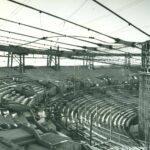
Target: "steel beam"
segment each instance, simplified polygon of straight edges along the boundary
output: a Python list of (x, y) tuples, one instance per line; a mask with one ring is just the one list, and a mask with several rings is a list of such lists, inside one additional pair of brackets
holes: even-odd
[[(90, 52), (86, 52), (85, 50), (78, 50), (68, 51), (60, 50), (60, 48), (58, 53), (57, 49), (53, 49), (45, 50), (29, 48), (16, 46), (12, 45), (8, 46), (0, 45), (0, 51), (13, 52), (15, 54), (24, 54), (26, 55), (30, 54), (34, 54), (51, 55), (56, 55), (60, 57), (67, 57), (67, 58), (71, 56), (83, 56), (85, 55), (92, 56), (96, 57), (94, 56), (114, 56), (118, 57), (123, 56), (129, 55), (125, 53), (101, 53), (97, 51), (98, 52), (95, 52), (91, 50)], [(131, 56), (141, 56), (141, 53), (130, 53)]]

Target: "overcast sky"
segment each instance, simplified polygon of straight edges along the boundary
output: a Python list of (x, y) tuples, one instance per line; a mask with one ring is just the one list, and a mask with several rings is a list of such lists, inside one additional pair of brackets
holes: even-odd
[[(109, 35), (129, 41), (137, 41), (139, 42), (149, 40), (149, 37), (141, 33), (132, 27), (103, 8), (91, 0), (17, 0), (17, 1), (34, 7), (61, 17), (93, 29)], [(23, 23), (53, 31), (69, 35), (89, 36), (93, 36), (99, 39), (109, 41), (107, 42), (112, 42), (112, 40), (81, 28), (70, 24), (61, 20), (51, 17), (42, 13), (42, 14), (38, 12), (21, 6), (13, 3), (6, 0), (0, 0), (0, 17)], [(150, 21), (149, 17), (150, 11), (150, 0), (97, 0), (119, 14), (123, 17), (143, 30), (149, 34), (150, 34)], [(40, 38), (45, 36), (50, 37), (55, 35), (45, 32), (36, 30), (26, 27), (6, 22), (0, 20), (0, 29), (3, 29), (7, 30), (36, 36)], [(52, 38), (52, 40), (57, 41), (80, 45), (95, 46), (90, 44), (74, 40), (67, 38)], [(0, 35), (32, 41), (36, 39), (24, 37), (0, 31)], [(56, 42), (51, 42), (39, 41), (42, 43), (52, 45), (52, 46), (57, 45), (65, 47), (70, 47), (68, 46), (59, 44)], [(5, 38), (0, 36), (0, 43), (5, 43), (5, 40), (13, 42), (17, 42), (20, 43), (19, 41)], [(42, 47), (48, 48), (46, 45)], [(31, 44), (35, 46), (37, 44)], [(26, 42), (21, 42), (22, 43)]]

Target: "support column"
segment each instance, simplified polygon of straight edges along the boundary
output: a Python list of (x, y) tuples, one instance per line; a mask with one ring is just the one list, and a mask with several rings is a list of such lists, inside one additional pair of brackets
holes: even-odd
[(56, 70), (59, 70), (60, 68), (60, 59), (59, 46), (57, 47), (56, 60), (57, 58), (56, 63)]
[(10, 65), (10, 52), (8, 52), (7, 62), (7, 66), (9, 69)]
[(25, 54), (19, 54), (19, 71), (20, 73), (24, 73), (25, 71)]
[(85, 66), (89, 68), (91, 71), (94, 67), (94, 57), (92, 56), (86, 56), (86, 62)]
[(125, 66), (126, 68), (130, 68), (131, 64), (131, 55), (130, 54), (126, 54), (125, 57)]
[(125, 54), (125, 63), (124, 61), (125, 65), (125, 68), (127, 68), (127, 56)]
[[(47, 67), (55, 67), (54, 68), (55, 70), (59, 70), (60, 68), (60, 58), (59, 47), (57, 47), (57, 51), (56, 49), (54, 54), (53, 52), (53, 56), (50, 52), (47, 56)], [(51, 47), (50, 50), (52, 50)], [(54, 66), (52, 66), (52, 65), (53, 65)]]
[(25, 55), (23, 53), (23, 72), (25, 72)]
[(13, 66), (13, 52), (11, 52), (11, 69)]
[(47, 55), (47, 68), (49, 65), (49, 55)]
[(93, 70), (94, 68), (94, 58), (95, 57), (91, 56), (90, 63), (90, 69)]
[(85, 54), (83, 57), (83, 66), (85, 66)]
[(53, 56), (51, 55), (47, 55), (47, 67), (52, 67)]
[(19, 72), (22, 73), (22, 57), (20, 53), (19, 58)]
[(47, 65), (48, 67), (52, 67), (52, 65), (55, 61), (54, 60), (54, 56), (50, 55), (48, 55), (47, 58)]
[(54, 57), (54, 66), (55, 70), (59, 70), (60, 68), (60, 58), (59, 47), (57, 47), (57, 50)]
[(58, 71), (60, 68), (60, 57), (58, 53)]
[(86, 59), (86, 67), (88, 67), (89, 60), (89, 56), (87, 56)]
[(57, 56), (55, 54), (55, 56), (54, 60), (55, 58), (54, 63), (55, 63), (54, 66), (55, 70), (57, 70)]

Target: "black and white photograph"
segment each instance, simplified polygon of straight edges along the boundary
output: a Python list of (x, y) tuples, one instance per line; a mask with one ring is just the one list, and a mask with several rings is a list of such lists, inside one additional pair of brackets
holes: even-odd
[(150, 0), (0, 0), (0, 150), (150, 150)]

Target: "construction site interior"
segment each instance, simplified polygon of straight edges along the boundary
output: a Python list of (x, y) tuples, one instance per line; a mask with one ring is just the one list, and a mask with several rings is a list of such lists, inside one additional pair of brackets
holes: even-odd
[[(5, 5), (16, 7), (20, 7), (32, 14), (37, 13), (42, 16), (46, 15), (48, 20), (49, 17), (64, 22), (64, 27), (67, 23), (92, 33), (93, 36), (88, 37), (78, 32), (74, 35), (61, 32), (40, 26), (32, 25), (28, 22), (20, 22), (16, 19), (10, 18), (0, 15), (0, 21), (2, 21), (2, 25), (0, 25), (0, 150), (149, 150), (150, 138), (150, 75), (149, 71), (150, 59), (150, 43), (149, 39), (150, 35), (123, 17), (100, 2), (100, 0), (82, 1), (80, 8), (91, 2), (98, 9), (101, 7), (122, 21), (126, 23), (139, 33), (148, 38), (141, 42), (124, 40), (123, 38), (116, 37), (105, 34), (94, 28), (90, 28), (72, 20), (72, 19), (59, 16), (54, 14), (49, 10), (43, 9), (42, 4), (45, 8), (47, 3), (40, 3), (41, 5), (36, 5), (37, 1), (32, 0), (29, 2), (16, 0), (3, 0)], [(43, 36), (34, 35), (35, 30), (42, 32)], [(21, 28), (27, 28), (27, 32), (22, 32)], [(12, 25), (9, 31), (7, 25)], [(14, 26), (21, 26), (15, 30)], [(114, 42), (108, 42), (110, 38)], [(51, 45), (52, 41), (56, 45)], [(53, 3), (49, 1), (48, 4)]]

